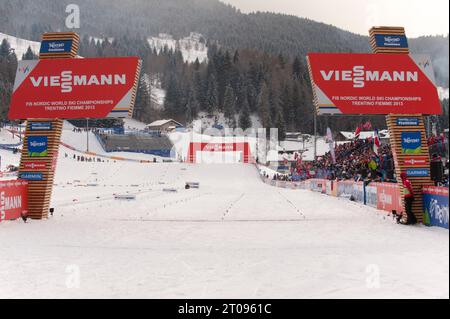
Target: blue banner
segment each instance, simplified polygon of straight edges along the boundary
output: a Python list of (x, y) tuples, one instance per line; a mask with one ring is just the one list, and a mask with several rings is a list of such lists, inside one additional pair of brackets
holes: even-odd
[(48, 137), (46, 136), (29, 136), (28, 139), (28, 155), (31, 157), (44, 157), (48, 156)]
[(313, 180), (315, 179), (311, 180), (310, 181), (310, 189), (313, 191), (319, 192), (323, 192), (324, 191), (324, 187), (323, 183), (326, 181)]
[(53, 53), (69, 53), (72, 51), (72, 47), (73, 41), (71, 40), (45, 40), (41, 42), (41, 44), (40, 53), (44, 54)]
[(365, 186), (364, 189), (364, 204), (372, 207), (377, 208), (378, 206), (378, 194), (377, 187), (375, 186)]
[(397, 121), (397, 125), (400, 126), (418, 126), (419, 124), (419, 119), (417, 118), (398, 118)]
[(364, 203), (365, 202), (365, 198), (364, 185), (361, 183), (359, 184), (354, 182), (352, 190), (352, 195), (355, 201), (360, 203)]
[(348, 183), (338, 182), (337, 185), (337, 195), (338, 197), (345, 196), (351, 196), (353, 192), (353, 183)]
[(376, 45), (377, 47), (396, 48), (408, 48), (408, 44), (407, 37), (404, 35), (389, 35), (377, 34), (376, 36), (375, 34)]
[(422, 142), (421, 139), (421, 132), (402, 132), (401, 137), (401, 143), (402, 153), (404, 154), (408, 154), (413, 155), (420, 154), (422, 150), (421, 147)]
[(406, 170), (408, 171), (406, 172), (408, 177), (429, 177), (430, 175), (430, 170), (426, 168), (411, 168)]
[(425, 215), (425, 221), (428, 225), (442, 227), (448, 229), (449, 229), (449, 200), (448, 196), (445, 196), (424, 192), (423, 196), (423, 200)]
[(42, 181), (43, 179), (43, 173), (39, 172), (22, 172), (21, 174), (20, 172), (19, 178), (24, 180), (35, 181)]
[(30, 130), (33, 131), (48, 131), (52, 130), (52, 123), (50, 122), (30, 122)]

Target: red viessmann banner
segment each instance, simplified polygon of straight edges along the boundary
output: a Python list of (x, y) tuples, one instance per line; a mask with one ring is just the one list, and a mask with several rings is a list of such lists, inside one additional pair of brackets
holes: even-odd
[(9, 119), (61, 118), (65, 119), (84, 118), (126, 117), (133, 106), (140, 70), (140, 62), (138, 57), (119, 57), (117, 58), (64, 59), (56, 59), (25, 61), (19, 61), (9, 114)]
[(426, 55), (411, 56), (406, 54), (347, 54), (309, 53), (308, 58), (315, 96), (315, 101), (319, 114), (410, 114), (414, 113), (425, 114), (441, 114), (442, 112), (437, 90), (433, 82), (434, 76), (430, 58)]
[(27, 191), (27, 181), (17, 180), (12, 180), (10, 181), (0, 181), (0, 222), (4, 220), (8, 220), (20, 218), (22, 214), (26, 216), (28, 208)]

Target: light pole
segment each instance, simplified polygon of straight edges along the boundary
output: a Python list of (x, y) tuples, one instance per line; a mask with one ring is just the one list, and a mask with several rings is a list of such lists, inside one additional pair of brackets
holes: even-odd
[(315, 111), (314, 113), (314, 160), (316, 160), (317, 154), (317, 115)]
[(90, 119), (86, 118), (86, 123), (87, 139), (87, 143), (86, 152), (89, 152), (89, 120)]

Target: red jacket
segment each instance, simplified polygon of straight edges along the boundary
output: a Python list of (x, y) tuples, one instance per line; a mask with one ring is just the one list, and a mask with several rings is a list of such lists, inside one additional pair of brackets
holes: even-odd
[(404, 179), (402, 182), (405, 189), (405, 198), (408, 197), (414, 197), (414, 194), (413, 189), (411, 183), (408, 179)]

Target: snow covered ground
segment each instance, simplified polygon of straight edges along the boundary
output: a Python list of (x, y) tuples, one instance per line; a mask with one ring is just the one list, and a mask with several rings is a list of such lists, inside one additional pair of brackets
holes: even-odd
[[(7, 130), (13, 128), (9, 126), (8, 126), (4, 128), (0, 128), (0, 145), (10, 145), (17, 144), (21, 142), (20, 138), (15, 134), (14, 134)], [(17, 126), (12, 129), (17, 130)], [(18, 128), (21, 130), (22, 130), (22, 128)]]
[[(136, 160), (148, 160), (153, 161), (154, 157), (159, 162), (163, 161), (163, 158), (156, 156), (141, 153), (127, 152), (107, 152), (105, 151), (96, 137), (92, 132), (87, 133), (85, 132), (73, 132), (73, 125), (66, 121), (65, 120), (61, 140), (62, 142), (76, 149), (78, 152), (72, 150), (64, 146), (60, 146), (60, 153), (64, 155), (67, 153), (70, 158), (74, 155), (81, 155), (88, 150), (90, 152), (109, 157), (118, 157)], [(145, 124), (131, 119), (127, 119), (125, 122), (125, 129), (135, 129), (139, 130)]]
[[(314, 161), (314, 139), (311, 135), (311, 138), (304, 143), (300, 140), (297, 141), (293, 140), (281, 141), (280, 144), (279, 151), (284, 150), (288, 151), (291, 150), (305, 150), (303, 154), (302, 159), (306, 161)], [(316, 146), (316, 156), (322, 156), (329, 152), (329, 144), (326, 142), (324, 137), (317, 137)], [(295, 156), (292, 154), (288, 156), (286, 154), (286, 158), (289, 158)], [(281, 158), (285, 155), (282, 155)]]
[(171, 35), (167, 34), (161, 34), (157, 37), (149, 37), (147, 40), (151, 48), (156, 48), (157, 51), (163, 50), (166, 45), (168, 49), (176, 50), (174, 49), (179, 49), (183, 55), (183, 59), (187, 62), (194, 63), (198, 58), (200, 63), (208, 61), (206, 41), (204, 37), (200, 33), (191, 32), (189, 36), (178, 40), (175, 40)]
[(38, 54), (40, 50), (40, 42), (37, 42), (23, 39), (12, 36), (6, 34), (0, 33), (0, 43), (5, 39), (9, 42), (11, 46), (15, 51), (15, 53), (17, 57), (17, 59), (21, 60), (22, 59), (22, 55), (25, 54), (28, 49), (28, 47), (31, 47), (32, 51), (36, 54)]
[[(0, 148), (0, 172), (6, 172), (8, 166), (12, 164), (13, 165), (18, 165), (20, 158), (20, 154), (15, 154), (11, 151)], [(0, 128), (0, 145), (17, 145), (21, 142), (18, 136), (10, 132), (5, 128)], [(6, 173), (6, 175), (2, 177), (0, 173), (0, 180), (5, 179), (10, 179), (10, 175)], [(20, 148), (22, 147), (17, 147)]]
[[(254, 165), (235, 165), (143, 164), (126, 162), (108, 163), (81, 163), (63, 157), (60, 151), (52, 204), (56, 213), (47, 220), (24, 223), (20, 220), (0, 223), (0, 298), (63, 298), (67, 297), (158, 298), (377, 298), (449, 298), (449, 235), (447, 229), (398, 226), (376, 210), (344, 200), (306, 191), (278, 189), (261, 183)], [(114, 194), (136, 194), (136, 201), (114, 201)], [(200, 189), (184, 190), (184, 182), (200, 182)], [(177, 190), (168, 193), (164, 189)]]
[(439, 97), (441, 100), (448, 99), (449, 99), (449, 88), (438, 87), (438, 91)]

